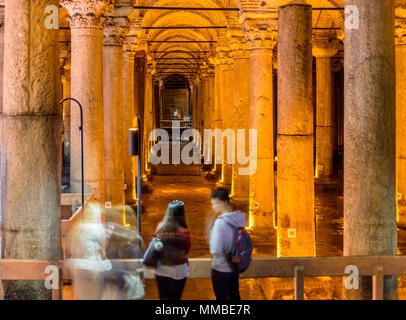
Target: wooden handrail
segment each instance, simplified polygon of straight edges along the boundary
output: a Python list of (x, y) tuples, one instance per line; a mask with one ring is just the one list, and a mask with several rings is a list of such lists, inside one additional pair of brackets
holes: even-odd
[[(384, 275), (406, 275), (406, 256), (365, 256), (363, 257), (327, 257), (285, 258), (254, 258), (248, 270), (240, 275), (244, 278), (285, 278), (289, 277), (294, 279), (294, 295), (297, 300), (304, 298), (304, 277), (331, 276), (346, 276), (345, 269), (348, 265), (356, 265), (359, 271), (359, 276), (373, 276), (373, 300), (383, 299), (383, 283)], [(38, 260), (0, 260), (0, 280), (35, 280), (40, 281), (46, 279), (45, 269), (51, 262)], [(193, 258), (189, 260), (189, 278), (210, 278), (211, 266), (211, 258)], [(142, 265), (142, 260), (136, 259), (134, 260), (111, 260), (112, 266), (120, 265), (133, 270), (140, 269), (144, 269), (143, 277), (147, 279), (154, 279), (154, 270), (150, 268), (144, 268)], [(72, 279), (69, 265), (70, 260), (62, 261), (59, 262), (58, 268), (60, 268), (60, 281)], [(53, 299), (59, 299), (62, 288), (60, 285), (60, 291), (53, 292)], [(0, 284), (0, 300), (2, 288)]]

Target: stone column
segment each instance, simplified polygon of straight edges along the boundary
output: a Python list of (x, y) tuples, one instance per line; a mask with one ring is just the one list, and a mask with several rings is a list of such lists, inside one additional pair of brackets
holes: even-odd
[(143, 174), (147, 174), (150, 170), (149, 165), (149, 155), (150, 147), (153, 143), (149, 141), (150, 134), (153, 127), (153, 85), (152, 76), (155, 70), (151, 67), (148, 67), (145, 74), (145, 98), (143, 120), (144, 125), (143, 132)]
[(136, 197), (136, 178), (137, 174), (136, 169), (137, 164), (136, 157), (129, 156), (129, 128), (137, 128), (137, 118), (135, 117), (134, 102), (135, 97), (134, 90), (134, 76), (135, 72), (134, 65), (135, 53), (133, 50), (133, 45), (128, 43), (124, 45), (123, 54), (123, 88), (122, 92), (123, 112), (123, 146), (124, 168), (125, 183), (127, 188), (125, 194), (126, 203), (131, 204), (135, 203)]
[(277, 198), (278, 230), (277, 234), (278, 248), (278, 256), (283, 257), (315, 256), (314, 184), (313, 143), (312, 64), (312, 8), (308, 5), (288, 5), (279, 8), (278, 65), (278, 125), (277, 148)]
[[(395, 76), (394, 1), (369, 0), (371, 1), (353, 0), (344, 3), (357, 6), (359, 13), (359, 29), (345, 29), (345, 58), (344, 62), (345, 74), (344, 144), (345, 148), (344, 167), (344, 256), (397, 255), (396, 202), (396, 145), (396, 118), (395, 111), (396, 95)], [(360, 290), (344, 290), (344, 297), (348, 299), (371, 299), (372, 277), (361, 277), (360, 282)], [(385, 277), (385, 299), (397, 299), (396, 277)]]
[[(78, 100), (83, 106), (84, 165), (84, 175), (85, 191), (95, 194), (96, 200), (104, 204), (105, 189), (104, 182), (104, 118), (103, 95), (103, 24), (105, 20), (105, 14), (111, 7), (111, 0), (61, 0), (61, 5), (67, 9), (70, 17), (71, 33), (71, 91), (72, 97)], [(79, 107), (72, 107), (71, 113), (71, 193), (81, 193), (81, 182), (80, 133), (78, 129), (80, 125)]]
[[(234, 74), (233, 75), (234, 67), (234, 62), (231, 49), (226, 51), (220, 51), (220, 57), (222, 77), (220, 96), (220, 106), (222, 114), (222, 127), (223, 133), (228, 129), (232, 129), (233, 127), (232, 119), (233, 107), (233, 96)], [(229, 161), (227, 152), (228, 144), (228, 139), (224, 138), (223, 141), (223, 151), (222, 172), (221, 185), (225, 188), (231, 191), (232, 175), (232, 163)]]
[[(219, 59), (217, 57), (214, 59), (215, 65), (215, 95), (214, 118), (214, 129), (221, 129), (222, 131), (223, 125), (223, 115), (221, 111), (221, 91), (223, 90), (222, 83), (223, 83), (222, 78), (223, 78), (222, 69)], [(222, 171), (222, 158), (216, 152), (217, 146), (213, 142), (215, 152), (214, 153), (214, 170), (216, 174), (220, 176)]]
[[(64, 141), (64, 155), (63, 153), (65, 163), (70, 163), (70, 149), (71, 127), (71, 101), (64, 102), (63, 111), (64, 137), (63, 136)], [(70, 63), (65, 65), (63, 68), (62, 75), (63, 95), (63, 99), (71, 97), (71, 68)]]
[[(238, 37), (232, 44), (234, 60), (233, 89), (233, 124), (236, 140), (236, 155), (240, 152), (244, 152), (244, 156), (249, 156), (249, 140), (250, 118), (250, 54), (248, 44)], [(242, 165), (236, 156), (236, 162), (233, 166), (232, 181), (232, 191), (233, 199), (239, 201), (249, 203), (249, 184), (250, 176), (240, 172), (244, 168), (248, 168), (249, 164)], [(244, 146), (238, 144), (238, 139), (237, 130), (245, 130)]]
[(253, 142), (257, 144), (257, 155), (256, 168), (251, 166), (250, 185), (249, 198), (250, 226), (257, 234), (269, 235), (273, 224), (274, 200), (274, 149), (273, 80), (272, 66), (273, 48), (275, 44), (277, 33), (277, 26), (276, 21), (269, 18), (259, 19), (250, 18), (249, 14), (245, 18), (244, 26), (250, 50), (250, 129), (256, 130), (258, 139)]
[(328, 37), (323, 37), (317, 36), (313, 44), (313, 55), (316, 59), (316, 142), (315, 177), (321, 180), (326, 180), (330, 179), (333, 173), (333, 129), (334, 131), (332, 108), (332, 75), (331, 58), (338, 52), (338, 40), (334, 40)]
[[(205, 128), (206, 129), (210, 129), (214, 130), (215, 124), (215, 77), (214, 70), (209, 68), (207, 82), (208, 80), (208, 103), (206, 112), (208, 113), (209, 117), (208, 122)], [(214, 143), (212, 143), (212, 147), (210, 151), (210, 156), (213, 166), (212, 168), (214, 168), (214, 156), (215, 152)], [(204, 138), (204, 132), (205, 131), (201, 132), (201, 137), (203, 141)]]
[[(3, 259), (49, 260), (56, 263), (61, 257), (60, 207), (61, 195), (61, 133), (62, 127), (61, 108), (58, 104), (59, 98), (59, 72), (58, 31), (46, 29), (44, 22), (47, 16), (44, 11), (44, 6), (60, 4), (55, 0), (43, 0), (40, 5), (24, 0), (5, 0), (6, 15), (4, 40), (4, 79), (4, 100), (2, 126), (2, 150), (1, 154), (2, 174), (2, 213), (1, 246)], [(44, 289), (44, 281), (32, 282), (15, 281), (6, 284), (6, 299), (51, 299), (51, 291)]]
[(123, 145), (123, 88), (122, 84), (123, 78), (123, 55), (122, 51), (124, 38), (127, 28), (128, 22), (126, 18), (117, 18), (109, 17), (104, 28), (104, 64), (103, 68), (104, 72), (104, 86), (103, 90), (104, 102), (104, 141), (105, 183), (105, 202), (111, 202), (112, 206), (124, 205), (124, 168)]
[(0, 8), (0, 113), (2, 113), (3, 107), (3, 82), (4, 62), (4, 8)]
[(396, 151), (397, 156), (396, 159), (397, 185), (398, 203), (398, 225), (406, 226), (406, 125), (405, 127), (406, 119), (406, 38), (406, 18), (397, 18), (396, 22), (396, 85)]

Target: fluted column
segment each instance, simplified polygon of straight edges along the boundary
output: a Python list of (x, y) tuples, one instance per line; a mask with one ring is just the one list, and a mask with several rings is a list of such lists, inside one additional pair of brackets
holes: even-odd
[[(61, 0), (61, 5), (67, 9), (70, 17), (71, 33), (71, 67), (71, 91), (72, 97), (80, 101), (83, 107), (84, 164), (84, 174), (85, 192), (90, 192), (95, 194), (97, 200), (104, 204), (105, 189), (104, 182), (104, 118), (103, 95), (103, 25), (106, 13), (112, 6), (112, 0)], [(80, 131), (75, 129), (80, 127), (80, 119), (79, 108), (71, 108), (71, 192), (81, 192), (81, 182)]]
[[(394, 0), (368, 0), (345, 1), (346, 5), (355, 5), (359, 12), (359, 29), (345, 29), (345, 56), (344, 60), (345, 76), (344, 141), (345, 150), (344, 163), (344, 248), (343, 252), (344, 256), (384, 255), (397, 255), (396, 200), (396, 114), (396, 87), (394, 23)], [(372, 277), (361, 277), (359, 290), (344, 290), (344, 297), (348, 299), (370, 299), (372, 291)], [(385, 276), (385, 298), (397, 299), (397, 278)]]
[(244, 26), (250, 50), (250, 129), (257, 130), (257, 141), (253, 142), (257, 144), (257, 155), (256, 168), (251, 167), (249, 200), (250, 226), (258, 233), (268, 235), (273, 225), (274, 199), (274, 144), (273, 85), (272, 62), (273, 53), (273, 49), (277, 35), (276, 30), (277, 28), (276, 21), (271, 19), (259, 19), (251, 18), (247, 14)]
[[(4, 40), (4, 80), (4, 100), (2, 126), (2, 144), (1, 161), (2, 171), (1, 246), (3, 259), (18, 259), (58, 261), (61, 257), (60, 207), (61, 195), (61, 128), (62, 122), (59, 104), (59, 76), (58, 31), (46, 29), (44, 22), (46, 18), (44, 7), (48, 5), (58, 6), (59, 2), (55, 0), (43, 0), (40, 4), (24, 0), (5, 0), (6, 15)], [(51, 299), (51, 291), (45, 289), (43, 281), (32, 282), (12, 281), (7, 286), (6, 299)]]
[(332, 177), (333, 171), (333, 132), (332, 95), (332, 79), (331, 58), (338, 52), (338, 41), (331, 39), (327, 36), (318, 36), (314, 39), (313, 48), (313, 55), (316, 59), (316, 142), (315, 177), (321, 180), (326, 180)]
[(125, 194), (126, 203), (134, 203), (136, 199), (136, 177), (137, 173), (136, 170), (137, 163), (136, 158), (129, 155), (129, 128), (136, 128), (137, 124), (137, 119), (135, 116), (134, 103), (135, 95), (134, 78), (135, 70), (134, 65), (135, 53), (133, 50), (133, 45), (128, 43), (124, 45), (123, 52), (123, 88), (122, 92), (123, 114), (123, 145), (124, 169), (125, 183), (127, 188)]
[[(234, 60), (233, 81), (233, 127), (236, 139), (236, 154), (239, 152), (244, 152), (244, 156), (249, 156), (249, 140), (250, 118), (250, 54), (248, 44), (238, 37), (232, 44)], [(236, 162), (233, 166), (232, 172), (232, 191), (233, 199), (244, 202), (249, 202), (249, 184), (250, 176), (246, 174), (241, 173), (242, 168), (248, 168), (249, 164), (242, 165), (236, 158)], [(244, 146), (238, 144), (238, 139), (237, 130), (245, 130), (245, 138), (241, 141), (244, 142)]]
[(405, 127), (406, 119), (406, 18), (398, 18), (396, 21), (396, 44), (395, 48), (396, 52), (396, 147), (396, 155), (397, 188), (398, 200), (398, 223), (403, 226), (406, 224), (406, 125)]
[(288, 5), (279, 8), (278, 21), (279, 25), (278, 44), (278, 125), (277, 148), (277, 200), (278, 228), (277, 232), (278, 250), (278, 256), (284, 257), (315, 256), (315, 228), (314, 209), (313, 118), (312, 87), (312, 8), (308, 5)]
[(104, 141), (105, 183), (105, 202), (111, 202), (112, 206), (124, 205), (124, 168), (123, 145), (123, 106), (122, 102), (123, 94), (122, 86), (123, 76), (123, 55), (122, 50), (124, 38), (127, 28), (128, 22), (126, 18), (115, 18), (109, 17), (106, 22), (104, 30), (104, 57), (103, 61), (104, 79), (104, 89), (103, 93), (104, 99)]

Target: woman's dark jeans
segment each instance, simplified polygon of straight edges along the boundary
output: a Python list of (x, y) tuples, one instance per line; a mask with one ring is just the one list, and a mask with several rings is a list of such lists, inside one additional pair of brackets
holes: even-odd
[(160, 301), (161, 300), (181, 300), (182, 295), (183, 291), (186, 281), (187, 278), (185, 278), (180, 280), (176, 280), (168, 277), (157, 276), (157, 275), (155, 276), (159, 292)]

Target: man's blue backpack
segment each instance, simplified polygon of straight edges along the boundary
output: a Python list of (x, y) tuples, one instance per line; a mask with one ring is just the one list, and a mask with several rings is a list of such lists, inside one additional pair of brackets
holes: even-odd
[(242, 273), (247, 270), (252, 260), (251, 257), (253, 249), (251, 238), (248, 232), (243, 228), (239, 228), (241, 229), (236, 229), (234, 238), (232, 248), (230, 252), (226, 254), (227, 261), (231, 269), (234, 273), (238, 274)]

